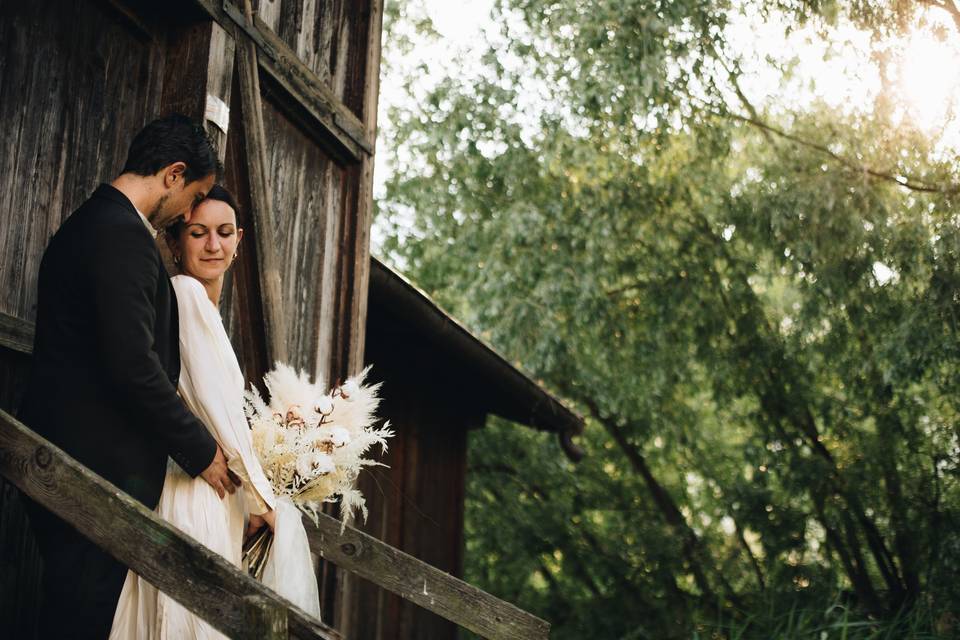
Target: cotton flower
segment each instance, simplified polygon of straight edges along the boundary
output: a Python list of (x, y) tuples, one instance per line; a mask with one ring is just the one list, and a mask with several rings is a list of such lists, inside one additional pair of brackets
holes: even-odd
[(313, 453), (313, 465), (316, 473), (321, 474), (331, 473), (336, 470), (336, 466), (331, 456), (321, 452)]
[(351, 440), (350, 434), (348, 430), (342, 427), (331, 427), (329, 437), (335, 447), (341, 447), (349, 443)]
[(321, 396), (315, 403), (314, 410), (321, 415), (328, 415), (332, 412), (334, 407), (332, 399), (328, 396)]
[(313, 456), (307, 452), (298, 456), (296, 462), (296, 472), (303, 478), (307, 478), (313, 476)]

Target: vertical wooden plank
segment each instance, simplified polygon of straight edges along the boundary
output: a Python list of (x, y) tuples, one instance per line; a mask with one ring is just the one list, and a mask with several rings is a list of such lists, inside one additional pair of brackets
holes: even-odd
[[(280, 274), (276, 253), (276, 246), (269, 213), (271, 196), (263, 121), (256, 45), (251, 39), (243, 37), (237, 47), (241, 99), (251, 205), (259, 268), (263, 314), (266, 331), (270, 362), (280, 361), (287, 362), (285, 319), (283, 313)], [(249, 0), (245, 0), (245, 11), (248, 21), (252, 24), (252, 8)]]
[[(352, 374), (363, 367), (370, 260), (370, 229), (372, 221), (374, 155), (363, 158), (360, 181), (359, 202), (352, 256), (353, 292), (349, 316), (347, 369)], [(365, 73), (363, 119), (365, 130), (373, 144), (376, 138), (383, 11), (383, 0), (371, 0)]]
[(246, 238), (242, 243), (237, 259), (231, 272), (231, 287), (225, 289), (221, 310), (228, 333), (235, 348), (246, 380), (255, 383), (262, 388), (262, 377), (271, 366), (263, 308), (256, 241), (249, 233), (255, 226), (252, 216), (246, 145), (246, 140), (243, 134), (241, 94), (239, 87), (239, 74), (235, 74), (231, 102), (231, 122), (225, 162), (225, 176), (227, 184), (234, 190), (240, 209), (238, 213), (238, 225), (247, 230)]
[(163, 91), (161, 99), (161, 111), (182, 113), (198, 121), (203, 117), (205, 86), (206, 88), (210, 43), (212, 31), (212, 22), (203, 22), (184, 25), (172, 28), (167, 37), (167, 49), (163, 80)]
[[(335, 196), (345, 191), (345, 182), (343, 172), (337, 172), (336, 175), (328, 174), (323, 204), (325, 224), (321, 278), (319, 294), (321, 307), (320, 311), (315, 362), (315, 370), (324, 373), (328, 380), (333, 379), (338, 375), (330, 369), (333, 359), (337, 305), (337, 286), (339, 281), (335, 274), (340, 261), (340, 249), (339, 245), (340, 231), (344, 216), (338, 214), (345, 209), (340, 207), (340, 199)], [(333, 188), (333, 181), (337, 182), (338, 189)]]
[(210, 44), (207, 65), (204, 111), (203, 118), (205, 127), (217, 146), (219, 161), (223, 162), (225, 158), (230, 118), (229, 111), (231, 96), (236, 46), (233, 37), (216, 22), (211, 22)]
[[(294, 49), (299, 59), (316, 72), (316, 61), (318, 54), (314, 40), (317, 18), (318, 4), (317, 0), (301, 0), (296, 6), (300, 13), (299, 30), (295, 35), (296, 39)], [(318, 74), (321, 80), (325, 80), (323, 74)], [(329, 6), (328, 2), (322, 3)]]
[(255, 7), (256, 13), (270, 29), (276, 33), (278, 29), (281, 11), (281, 0), (258, 0)]
[[(343, 323), (342, 342), (345, 346), (345, 369), (348, 376), (361, 370), (364, 364), (364, 352), (370, 260), (370, 231), (373, 203), (372, 197), (373, 183), (374, 155), (369, 155), (361, 161), (356, 215), (353, 222), (353, 233), (351, 250), (346, 253), (347, 257), (342, 263), (348, 282), (346, 290), (348, 305)], [(370, 0), (370, 14), (366, 46), (366, 63), (364, 67), (364, 96), (363, 123), (371, 144), (375, 142), (376, 134), (382, 30), (383, 0)], [(355, 604), (354, 590), (351, 586), (351, 578), (348, 573), (341, 571), (337, 574), (336, 620), (349, 626), (343, 630), (345, 636), (350, 637), (349, 623), (351, 607)]]
[[(333, 1), (323, 3), (315, 26), (317, 55), (312, 67), (320, 79), (327, 85), (332, 85), (331, 78), (332, 74), (331, 65), (331, 58), (335, 58), (337, 54), (337, 43), (336, 39), (342, 23), (342, 2)], [(360, 46), (359, 42), (353, 46)]]
[[(221, 164), (225, 159), (229, 125), (229, 109), (235, 53), (235, 44), (232, 36), (213, 20), (174, 26), (167, 35), (166, 60), (160, 109), (163, 114), (178, 112), (202, 123), (214, 144)], [(168, 271), (172, 274), (177, 272), (166, 242), (160, 242), (159, 247)], [(230, 290), (230, 277), (228, 273), (225, 290)]]

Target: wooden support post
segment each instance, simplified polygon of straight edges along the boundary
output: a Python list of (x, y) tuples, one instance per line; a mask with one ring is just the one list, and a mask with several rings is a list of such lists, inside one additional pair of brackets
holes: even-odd
[(357, 373), (364, 367), (364, 350), (370, 263), (370, 231), (373, 214), (373, 195), (374, 147), (377, 129), (377, 122), (383, 10), (383, 0), (371, 0), (371, 12), (368, 31), (368, 46), (365, 66), (363, 112), (363, 127), (372, 152), (363, 157), (360, 177), (358, 211), (352, 258), (352, 295), (349, 316), (347, 364), (349, 376)]
[(245, 598), (246, 609), (245, 614), (245, 621), (251, 637), (267, 640), (284, 640), (288, 639), (287, 616), (286, 610), (270, 600), (260, 595), (252, 595)]
[[(347, 375), (354, 375), (364, 368), (364, 354), (370, 269), (370, 231), (373, 214), (373, 174), (375, 163), (374, 155), (377, 125), (383, 9), (383, 0), (371, 0), (364, 75), (363, 108), (363, 127), (370, 149), (370, 154), (362, 156), (357, 197), (357, 215), (354, 221), (353, 246), (342, 266), (346, 273), (342, 281), (346, 286), (347, 300), (345, 334), (341, 339), (345, 342), (345, 362), (340, 362), (341, 367), (345, 365)], [(336, 613), (335, 618), (346, 635), (350, 635), (349, 627), (351, 618), (349, 609), (356, 601), (352, 575), (340, 570), (336, 576), (335, 605)]]
[[(267, 338), (268, 357), (271, 364), (278, 361), (288, 362), (286, 343), (288, 338), (283, 314), (282, 293), (279, 265), (276, 255), (276, 245), (270, 212), (272, 195), (266, 149), (266, 143), (262, 117), (262, 109), (256, 45), (249, 37), (242, 37), (237, 48), (242, 110), (252, 213), (258, 258), (264, 322)], [(252, 24), (252, 10), (249, 0), (244, 0), (247, 18)]]

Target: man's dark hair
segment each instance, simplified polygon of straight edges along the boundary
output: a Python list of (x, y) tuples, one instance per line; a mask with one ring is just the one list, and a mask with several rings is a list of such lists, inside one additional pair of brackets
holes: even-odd
[(162, 169), (176, 162), (185, 162), (184, 178), (187, 184), (212, 174), (219, 179), (223, 171), (212, 142), (202, 126), (182, 114), (173, 114), (153, 121), (144, 127), (132, 141), (122, 173), (131, 173), (142, 176), (152, 176)]

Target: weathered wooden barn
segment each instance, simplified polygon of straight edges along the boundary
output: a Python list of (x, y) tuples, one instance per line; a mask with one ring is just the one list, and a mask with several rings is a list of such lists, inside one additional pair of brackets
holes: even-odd
[[(459, 624), (500, 638), (541, 624), (467, 589), (427, 599), (410, 585), (443, 577), (391, 550), (397, 549), (456, 577), (461, 574), (463, 546), (463, 508), (468, 434), (491, 413), (558, 434), (570, 456), (577, 453), (570, 439), (583, 425), (576, 415), (454, 321), (401, 276), (370, 257), (369, 240), (383, 0), (275, 0), (243, 1), (0, 0), (0, 410), (15, 408), (29, 367), (39, 261), (47, 241), (62, 221), (100, 182), (112, 180), (121, 166), (130, 140), (143, 123), (175, 110), (203, 120), (220, 145), (228, 184), (238, 195), (246, 239), (221, 308), (248, 381), (256, 381), (278, 358), (335, 381), (371, 362), (384, 386), (383, 414), (391, 418), (398, 433), (386, 461), (391, 467), (361, 481), (372, 514), (363, 529), (387, 545), (356, 538), (346, 544), (317, 543), (325, 621), (349, 638), (452, 638)], [(33, 638), (36, 613), (38, 561), (15, 485), (0, 475), (0, 636)], [(17, 467), (0, 437), (0, 470)]]

